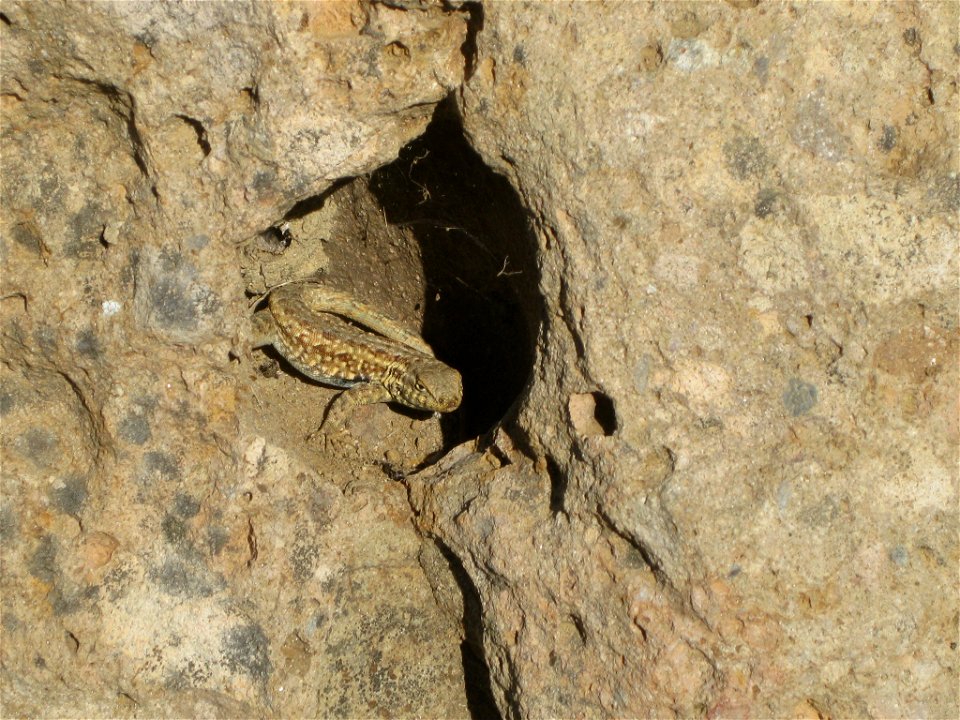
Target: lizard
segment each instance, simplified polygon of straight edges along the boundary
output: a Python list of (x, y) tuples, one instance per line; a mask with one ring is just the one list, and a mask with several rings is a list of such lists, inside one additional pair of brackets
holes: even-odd
[(462, 399), (462, 380), (458, 371), (436, 359), (431, 349), (420, 337), (402, 328), (393, 320), (349, 295), (314, 282), (300, 281), (268, 290), (268, 305), (253, 315), (253, 347), (273, 346), (299, 373), (323, 384), (345, 389), (329, 406), (320, 429), (327, 425), (341, 425), (351, 410), (359, 405), (393, 401), (410, 408), (445, 413), (458, 409)]

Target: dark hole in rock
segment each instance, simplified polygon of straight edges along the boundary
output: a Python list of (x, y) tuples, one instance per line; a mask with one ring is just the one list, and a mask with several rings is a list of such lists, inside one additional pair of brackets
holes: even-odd
[(426, 133), (401, 150), (397, 160), (373, 173), (369, 186), (381, 205), (389, 223), (409, 228), (420, 246), (425, 286), (423, 338), (434, 348), (439, 359), (458, 369), (463, 377), (464, 399), (460, 409), (445, 418), (444, 433), (448, 445), (485, 433), (501, 419), (521, 393), (532, 370), (535, 331), (542, 314), (535, 255), (536, 247), (525, 211), (516, 192), (505, 178), (494, 173), (467, 143), (455, 106), (449, 101), (440, 105)]
[(550, 481), (550, 499), (549, 504), (551, 512), (555, 514), (562, 512), (566, 512), (565, 503), (565, 498), (568, 485), (568, 481), (567, 477), (560, 468), (554, 458), (548, 456), (546, 459), (547, 470)]
[(207, 130), (201, 121), (183, 114), (175, 115), (182, 120), (193, 129), (197, 137), (197, 142), (202, 152), (204, 157), (208, 156), (211, 151)]
[(615, 433), (618, 428), (618, 423), (613, 400), (608, 396), (599, 392), (594, 392), (593, 396), (596, 403), (594, 417), (597, 422), (603, 430), (604, 435), (609, 436)]
[(583, 620), (580, 616), (574, 613), (569, 616), (580, 639), (581, 643), (586, 644), (587, 637), (586, 630)]
[(618, 425), (614, 404), (611, 398), (603, 393), (596, 392), (573, 394), (568, 401), (568, 408), (572, 424), (579, 434), (586, 437), (595, 436), (609, 436), (616, 432)]
[[(535, 336), (543, 315), (533, 232), (519, 197), (505, 178), (494, 173), (468, 144), (454, 103), (442, 102), (424, 134), (400, 150), (398, 159), (366, 176), (340, 179), (324, 192), (295, 203), (280, 222), (250, 240), (241, 262), (251, 296), (290, 281), (317, 281), (379, 311), (405, 329), (419, 333), (441, 361), (460, 371), (464, 395), (458, 410), (441, 416), (438, 424), (396, 425), (409, 430), (387, 431), (382, 413), (358, 409), (343, 421), (371, 452), (391, 455), (387, 463), (406, 472), (432, 464), (452, 446), (486, 433), (510, 412), (531, 376)], [(320, 399), (288, 410), (282, 421), (287, 428), (292, 420), (311, 432), (319, 426), (331, 400)], [(330, 386), (308, 379), (268, 345), (260, 356), (274, 360), (284, 373), (309, 383)], [(282, 385), (261, 387), (260, 408), (281, 407), (272, 400), (283, 399)], [(394, 413), (426, 421), (430, 413), (391, 403)]]
[(502, 717), (495, 703), (490, 686), (489, 667), (466, 640), (460, 644), (461, 658), (463, 664), (466, 700), (471, 717), (477, 720), (498, 720)]

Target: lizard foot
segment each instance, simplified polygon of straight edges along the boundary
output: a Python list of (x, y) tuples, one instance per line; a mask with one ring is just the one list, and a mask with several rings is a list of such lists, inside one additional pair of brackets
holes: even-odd
[(324, 452), (330, 454), (345, 454), (346, 450), (356, 449), (357, 445), (356, 439), (353, 435), (346, 427), (340, 426), (330, 426), (327, 429), (326, 423), (306, 437), (306, 441), (313, 443), (317, 443)]

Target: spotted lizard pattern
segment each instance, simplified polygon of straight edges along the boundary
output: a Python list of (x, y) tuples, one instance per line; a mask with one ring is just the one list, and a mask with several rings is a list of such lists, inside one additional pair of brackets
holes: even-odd
[(300, 373), (323, 384), (346, 389), (330, 405), (322, 426), (341, 426), (351, 410), (359, 405), (393, 401), (410, 408), (445, 413), (458, 409), (462, 399), (462, 382), (459, 372), (436, 359), (430, 347), (418, 336), (402, 328), (393, 320), (346, 294), (313, 282), (297, 282), (275, 288), (270, 292), (267, 307), (253, 315), (254, 347), (271, 345)]

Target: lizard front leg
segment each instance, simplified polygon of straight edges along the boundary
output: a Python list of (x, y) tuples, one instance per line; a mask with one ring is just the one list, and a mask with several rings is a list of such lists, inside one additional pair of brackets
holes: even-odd
[(270, 345), (274, 345), (277, 340), (278, 336), (276, 325), (270, 312), (267, 309), (254, 312), (251, 317), (251, 334), (252, 336), (250, 346), (254, 348)]
[(389, 391), (381, 384), (377, 382), (363, 382), (352, 386), (338, 395), (331, 403), (328, 408), (324, 419), (317, 433), (325, 427), (342, 428), (350, 412), (355, 408), (362, 405), (385, 402), (393, 399)]

